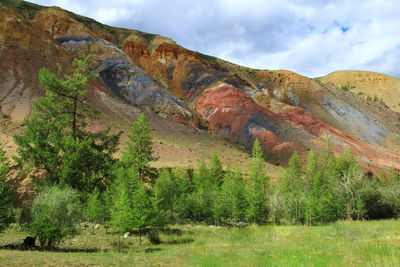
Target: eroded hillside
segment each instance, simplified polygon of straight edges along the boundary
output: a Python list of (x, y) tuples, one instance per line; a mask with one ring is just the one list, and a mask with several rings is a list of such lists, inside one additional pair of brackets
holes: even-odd
[[(328, 138), (335, 153), (345, 150), (353, 151), (362, 165), (375, 173), (391, 167), (400, 168), (400, 154), (393, 152), (396, 148), (390, 138), (398, 135), (400, 118), (398, 113), (379, 102), (370, 101), (350, 92), (341, 89), (339, 81), (328, 83), (324, 80), (314, 80), (289, 71), (256, 70), (236, 65), (222, 60), (185, 49), (167, 38), (134, 30), (114, 28), (55, 7), (48, 8), (17, 1), (8, 1), (7, 6), (0, 9), (1, 79), (0, 101), (2, 113), (10, 117), (9, 125), (21, 123), (30, 113), (31, 101), (42, 94), (37, 81), (38, 70), (43, 65), (55, 71), (55, 63), (60, 62), (66, 69), (74, 57), (82, 57), (91, 53), (90, 65), (101, 78), (90, 83), (89, 98), (94, 106), (103, 111), (102, 124), (93, 123), (92, 127), (112, 126), (115, 130), (124, 129), (144, 108), (149, 114), (154, 135), (159, 141), (155, 147), (165, 164), (190, 164), (202, 154), (210, 155), (216, 151), (225, 163), (247, 165), (248, 157), (241, 147), (248, 148), (258, 136), (270, 163), (284, 165), (295, 150), (304, 155), (310, 148), (321, 149)], [(13, 131), (11, 126), (6, 130), (8, 138)]]

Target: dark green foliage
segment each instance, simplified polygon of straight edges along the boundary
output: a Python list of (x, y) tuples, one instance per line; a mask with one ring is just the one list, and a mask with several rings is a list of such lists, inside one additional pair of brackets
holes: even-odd
[(0, 146), (0, 234), (14, 219), (13, 209), (12, 205), (13, 191), (9, 184), (6, 181), (7, 174), (9, 173), (9, 164), (7, 158), (5, 157), (5, 153)]
[(153, 230), (149, 231), (147, 235), (149, 240), (151, 244), (153, 244), (157, 245), (161, 243), (161, 238), (160, 240), (159, 234), (157, 230)]
[(155, 34), (152, 34), (140, 31), (135, 32), (144, 39), (147, 45), (149, 45), (151, 42), (156, 36)]
[(349, 84), (345, 84), (345, 85), (340, 86), (341, 89), (345, 91), (350, 91), (352, 89), (356, 88), (356, 86), (353, 86)]
[(110, 182), (110, 175), (109, 171), (114, 162), (112, 155), (115, 151), (119, 140), (119, 135), (110, 135), (108, 130), (101, 131), (93, 133), (86, 130), (86, 118), (90, 115), (95, 115), (93, 111), (86, 101), (86, 86), (89, 79), (96, 77), (93, 73), (87, 70), (87, 58), (83, 60), (74, 59), (74, 69), (71, 75), (63, 74), (60, 67), (58, 76), (52, 74), (45, 68), (40, 69), (39, 80), (47, 95), (34, 102), (32, 118), (25, 120), (26, 130), (22, 135), (15, 135), (14, 140), (18, 146), (19, 162), (24, 165), (26, 172), (33, 169), (45, 171), (45, 178), (39, 180), (38, 186), (51, 186), (56, 184), (69, 186), (80, 191), (90, 192), (96, 187), (102, 192)]
[(31, 211), (31, 217), (32, 221), (28, 227), (33, 234), (38, 237), (40, 245), (45, 248), (50, 248), (59, 244), (63, 238), (77, 234), (76, 224), (82, 219), (81, 206), (77, 192), (68, 187), (62, 188), (56, 186), (43, 190), (33, 201)]
[(35, 16), (36, 12), (41, 10), (42, 9), (46, 7), (39, 5), (24, 1), (16, 0), (2, 0), (1, 4), (20, 13), (21, 15), (28, 19), (33, 19)]
[(340, 88), (345, 91), (349, 91), (350, 89), (350, 85), (348, 84), (344, 85), (343, 84)]
[(218, 58), (204, 54), (200, 53), (201, 52), (196, 52), (196, 53), (199, 57), (216, 66), (218, 66), (219, 65)]

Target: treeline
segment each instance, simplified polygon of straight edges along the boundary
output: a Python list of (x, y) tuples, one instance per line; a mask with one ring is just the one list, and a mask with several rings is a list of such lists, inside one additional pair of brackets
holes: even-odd
[[(224, 168), (215, 154), (208, 164), (201, 158), (196, 169), (165, 169), (159, 172), (148, 165), (156, 159), (152, 154), (152, 142), (146, 117), (143, 113), (132, 124), (128, 133), (128, 141), (120, 159), (115, 159), (113, 155), (119, 142), (120, 133), (111, 134), (109, 130), (95, 132), (87, 130), (87, 117), (96, 113), (86, 102), (86, 86), (89, 79), (97, 77), (87, 69), (86, 60), (74, 60), (74, 70), (68, 75), (60, 70), (58, 75), (51, 74), (46, 68), (39, 72), (39, 80), (47, 95), (35, 102), (31, 118), (25, 121), (25, 132), (14, 137), (18, 150), (17, 162), (24, 166), (22, 173), (27, 175), (39, 172), (41, 177), (34, 180), (37, 193), (33, 200), (25, 204), (18, 216), (19, 223), (37, 237), (44, 248), (57, 245), (65, 236), (77, 234), (76, 225), (83, 220), (113, 226), (120, 233), (138, 228), (140, 236), (146, 229), (152, 229), (150, 236), (153, 242), (158, 242), (156, 229), (171, 223), (182, 223), (191, 222), (211, 224), (220, 224), (244, 222), (262, 224), (266, 223), (320, 225), (343, 219), (372, 219), (396, 217), (400, 214), (400, 177), (394, 170), (389, 176), (382, 174), (380, 178), (364, 176), (351, 153), (345, 152), (336, 158), (328, 147), (318, 155), (312, 149), (308, 154), (306, 167), (302, 169), (297, 153), (293, 155), (282, 178), (278, 180), (266, 176), (263, 150), (256, 138), (252, 150), (252, 160), (247, 173), (243, 173), (237, 166)], [(6, 180), (9, 169), (4, 153), (0, 150), (0, 232), (15, 218), (12, 205), (13, 190)]]
[(336, 158), (328, 147), (324, 151), (317, 155), (313, 150), (309, 151), (306, 166), (302, 169), (297, 153), (293, 154), (282, 178), (275, 182), (264, 174), (265, 165), (262, 151), (257, 138), (254, 143), (252, 155), (252, 162), (248, 172), (245, 176), (238, 167), (233, 168), (228, 167), (225, 172), (215, 154), (209, 164), (205, 164), (204, 160), (200, 160), (196, 171), (192, 172), (180, 169), (162, 171), (152, 188), (152, 193), (156, 200), (159, 209), (165, 211), (169, 222), (196, 222), (214, 224), (236, 223), (240, 221), (262, 224), (270, 223), (285, 224), (321, 225), (339, 220), (353, 220), (391, 218), (399, 216), (400, 212), (400, 178), (394, 170), (388, 177), (383, 172), (379, 180), (376, 176), (366, 177), (350, 152), (345, 152)]

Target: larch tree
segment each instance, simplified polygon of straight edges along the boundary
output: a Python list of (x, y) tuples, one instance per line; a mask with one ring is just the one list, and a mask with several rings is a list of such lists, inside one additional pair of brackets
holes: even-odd
[(290, 159), (287, 167), (281, 181), (280, 185), (280, 189), (282, 194), (284, 198), (284, 202), (286, 217), (287, 220), (292, 223), (297, 223), (303, 219), (303, 215), (301, 209), (301, 202), (300, 200), (302, 192), (300, 189), (302, 185), (301, 174), (301, 164), (299, 160), (297, 152), (295, 152)]
[(10, 186), (6, 181), (7, 175), (9, 172), (9, 164), (4, 151), (0, 146), (0, 233), (12, 222), (14, 217), (13, 214), (12, 200), (13, 194), (12, 188)]
[(265, 173), (265, 161), (263, 155), (263, 151), (258, 139), (256, 138), (253, 145), (252, 152), (252, 159), (251, 163), (249, 176), (247, 182), (246, 195), (248, 204), (247, 213), (247, 218), (254, 223), (265, 223), (268, 217), (269, 186), (269, 182), (268, 178)]
[(113, 155), (119, 140), (119, 134), (111, 135), (108, 129), (96, 132), (91, 132), (86, 129), (88, 117), (93, 117), (96, 113), (86, 101), (87, 89), (87, 84), (90, 79), (98, 77), (88, 69), (87, 64), (88, 57), (82, 60), (74, 59), (72, 73), (65, 73), (60, 66), (58, 75), (51, 74), (48, 69), (42, 68), (39, 73), (39, 82), (46, 94), (33, 104), (33, 113), (30, 119), (25, 120), (26, 129), (22, 135), (15, 135), (14, 138), (19, 156), (17, 160), (27, 168), (32, 168), (45, 171), (45, 178), (39, 180), (39, 185), (50, 186), (57, 184), (70, 186), (80, 191), (90, 192), (97, 187), (101, 192), (109, 183), (109, 171), (114, 162)]
[(105, 210), (101, 200), (101, 197), (99, 192), (97, 188), (95, 188), (93, 192), (88, 195), (85, 212), (88, 221), (92, 223), (92, 233), (94, 234), (95, 227), (95, 223), (97, 223), (104, 219)]
[(225, 221), (229, 222), (236, 222), (245, 218), (245, 213), (247, 206), (247, 201), (245, 197), (245, 186), (242, 174), (238, 166), (233, 170), (230, 168), (227, 169), (225, 181), (222, 185), (220, 193), (218, 195), (216, 207), (216, 215), (221, 218)]
[(127, 134), (129, 139), (126, 144), (126, 148), (121, 158), (121, 162), (124, 167), (132, 167), (137, 170), (139, 178), (143, 181), (150, 178), (151, 170), (149, 163), (157, 159), (153, 154), (152, 150), (153, 146), (152, 138), (150, 134), (149, 124), (144, 113), (140, 113), (142, 114), (134, 121), (133, 121)]
[(120, 251), (121, 233), (130, 229), (133, 227), (133, 211), (131, 205), (131, 200), (129, 196), (129, 189), (126, 183), (123, 179), (116, 179), (114, 186), (114, 193), (112, 201), (112, 204), (110, 212), (111, 218), (111, 224), (118, 229), (119, 238), (118, 241), (118, 251)]
[(132, 227), (139, 229), (139, 241), (141, 245), (141, 238), (144, 227), (151, 226), (152, 222), (155, 223), (150, 216), (152, 215), (152, 204), (148, 192), (145, 187), (142, 181), (138, 189), (134, 193), (132, 201), (133, 204), (132, 209)]

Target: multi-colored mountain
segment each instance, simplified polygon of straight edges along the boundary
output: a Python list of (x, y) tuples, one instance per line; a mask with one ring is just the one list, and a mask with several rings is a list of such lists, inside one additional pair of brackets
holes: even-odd
[(110, 127), (116, 130), (123, 129), (144, 109), (149, 115), (153, 134), (156, 138), (155, 150), (166, 165), (191, 164), (203, 153), (207, 157), (216, 152), (224, 163), (246, 165), (248, 157), (242, 148), (250, 148), (255, 138), (259, 139), (266, 153), (267, 161), (275, 165), (284, 165), (295, 150), (304, 156), (309, 149), (322, 149), (328, 140), (335, 154), (348, 149), (356, 154), (360, 164), (368, 170), (378, 174), (383, 169), (395, 168), (400, 170), (400, 112), (400, 80), (379, 73), (347, 71), (338, 72), (316, 79), (311, 79), (286, 70), (259, 70), (236, 65), (220, 59), (185, 49), (168, 38), (139, 31), (112, 27), (56, 7), (45, 7), (22, 1), (1, 1), (0, 10), (0, 79), (1, 135), (2, 143), (13, 150), (12, 134), (23, 130), (22, 120), (31, 114), (31, 102), (44, 94), (38, 84), (38, 72), (41, 67), (46, 67), (55, 72), (57, 62), (68, 70), (74, 57), (82, 57), (91, 53), (90, 66), (101, 78), (90, 82), (88, 98), (93, 105), (103, 112), (99, 123), (93, 120), (91, 127)]

